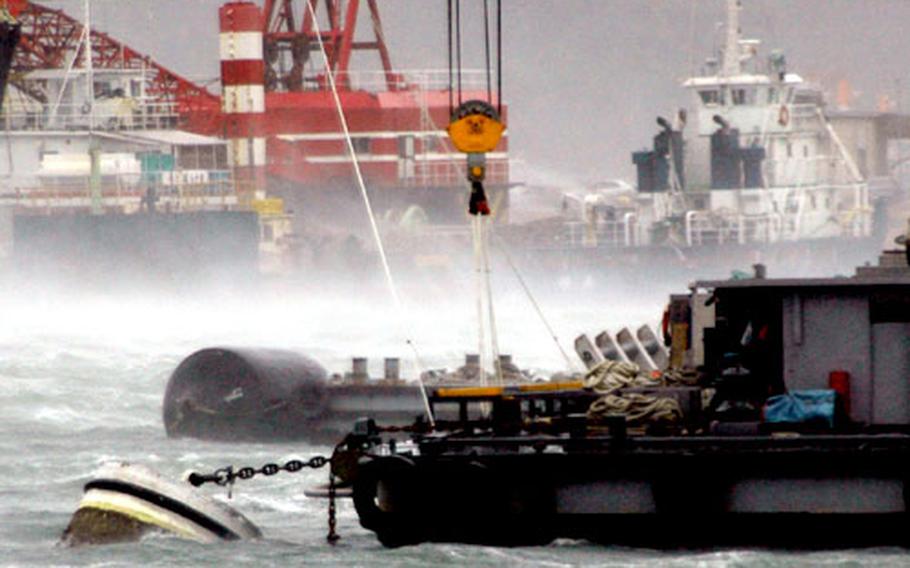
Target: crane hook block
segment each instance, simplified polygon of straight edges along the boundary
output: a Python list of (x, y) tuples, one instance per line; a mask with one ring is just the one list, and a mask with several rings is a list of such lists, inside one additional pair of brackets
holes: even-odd
[(461, 104), (453, 113), (447, 129), (449, 136), (457, 150), (464, 153), (484, 153), (493, 151), (498, 144), (506, 127), (501, 121), (500, 115), (492, 105), (487, 102), (479, 100), (469, 100)]

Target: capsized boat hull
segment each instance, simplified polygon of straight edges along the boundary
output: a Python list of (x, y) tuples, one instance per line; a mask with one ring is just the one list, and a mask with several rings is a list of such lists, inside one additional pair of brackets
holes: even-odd
[(135, 541), (150, 533), (166, 533), (204, 543), (261, 537), (259, 529), (239, 512), (197, 491), (188, 483), (178, 483), (165, 478), (147, 467), (125, 463), (113, 463), (102, 466), (85, 488), (85, 492), (77, 510), (62, 536), (62, 542), (71, 546)]

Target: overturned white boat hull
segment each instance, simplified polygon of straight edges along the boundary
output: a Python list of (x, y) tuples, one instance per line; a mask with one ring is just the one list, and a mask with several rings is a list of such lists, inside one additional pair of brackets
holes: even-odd
[(122, 463), (104, 465), (85, 487), (85, 493), (77, 510), (63, 534), (62, 541), (73, 546), (133, 541), (153, 532), (163, 532), (203, 543), (261, 537), (259, 529), (243, 515), (228, 506), (200, 493), (188, 484), (176, 483), (143, 466)]

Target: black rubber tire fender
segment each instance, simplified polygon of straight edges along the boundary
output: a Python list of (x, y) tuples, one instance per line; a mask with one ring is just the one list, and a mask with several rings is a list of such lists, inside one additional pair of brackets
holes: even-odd
[(362, 527), (378, 532), (381, 528), (388, 528), (388, 518), (390, 513), (382, 510), (377, 502), (378, 494), (378, 486), (381, 480), (391, 477), (402, 477), (413, 476), (416, 472), (416, 463), (408, 457), (397, 455), (378, 457), (366, 457), (359, 463), (357, 479), (353, 483), (352, 499)]

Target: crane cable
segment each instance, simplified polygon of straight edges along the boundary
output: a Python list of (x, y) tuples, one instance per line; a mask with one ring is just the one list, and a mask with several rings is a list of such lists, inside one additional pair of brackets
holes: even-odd
[[(354, 171), (369, 219), (374, 239), (376, 243), (383, 268), (386, 282), (394, 302), (395, 306), (399, 313), (404, 313), (403, 304), (394, 281), (387, 256), (378, 227), (376, 219), (366, 187), (343, 108), (341, 102), (334, 77), (334, 72), (331, 67), (323, 41), (314, 7), (311, 2), (305, 2), (312, 18), (315, 33), (324, 62), (327, 76), (346, 142), (347, 148), (351, 156)], [(423, 380), (423, 374), (424, 367), (415, 344), (406, 329), (406, 343), (412, 350), (424, 408), (431, 426), (435, 426), (435, 422)]]
[[(458, 105), (463, 104), (462, 51), (461, 26), (461, 0), (447, 0), (447, 28), (449, 103), (449, 111), (451, 116), (456, 108), (454, 95), (457, 87), (457, 97)], [(502, 11), (501, 0), (496, 0), (496, 75), (497, 79), (496, 102), (497, 111), (502, 114)], [(492, 105), (493, 103), (489, 10), (489, 0), (483, 0), (484, 51), (487, 100)]]
[[(493, 230), (492, 224), (485, 232), (483, 219), (490, 211), (474, 213), (472, 202), (471, 219), (477, 279), (477, 307), (480, 368), (484, 363), (484, 295), (488, 306), (487, 315), (491, 330), (491, 341), (498, 381), (503, 379), (499, 362), (498, 346), (490, 280), (490, 263), (489, 240), (493, 237), (532, 306), (570, 369), (578, 372), (578, 367), (562, 346), (555, 332), (512, 258), (505, 243)], [(458, 89), (458, 98), (460, 108), (462, 103), (460, 12), (460, 0), (447, 0), (448, 25), (447, 29), (448, 45), (449, 108), (453, 121), (456, 117), (456, 110), (454, 105), (456, 85)], [(501, 0), (496, 1), (496, 59), (497, 71), (496, 114), (502, 117), (502, 21)], [(483, 0), (484, 40), (486, 73), (487, 102), (492, 108), (493, 98), (491, 86), (491, 50), (489, 16), (489, 0)], [(469, 170), (467, 184), (473, 198), (475, 194), (475, 184), (480, 184), (479, 180), (473, 180)], [(454, 71), (453, 64), (458, 65), (458, 75)], [(486, 377), (481, 373), (481, 381), (485, 383)]]
[[(491, 346), (494, 364), (495, 376), (499, 385), (503, 384), (504, 380), (499, 348), (496, 321), (492, 293), (489, 242), (488, 232), (492, 234), (492, 225), (489, 216), (485, 221), (484, 216), (477, 216), (479, 223), (480, 240), (484, 272), (484, 280), (488, 311), (488, 321), (491, 332)], [(487, 94), (487, 100), (489, 104), (493, 105), (491, 81), (490, 50), (489, 7), (489, 0), (483, 0), (485, 63)], [(501, 9), (497, 14), (497, 45), (501, 47)], [(497, 0), (497, 5), (501, 5), (501, 0)], [(498, 59), (501, 64), (501, 54)]]
[(557, 335), (520, 272), (513, 259), (504, 240), (499, 235), (494, 233), (497, 247), (502, 253), (528, 299), (565, 361), (569, 369), (575, 372), (580, 372), (583, 370), (570, 357), (562, 345)]
[[(503, 128), (493, 104), (492, 86), (489, 0), (483, 0), (484, 56), (486, 75), (486, 101), (474, 100), (464, 101), (462, 63), (461, 0), (447, 0), (447, 33), (448, 43), (450, 123), (449, 133), (459, 150), (466, 153), (468, 157), (469, 204), (474, 248), (477, 295), (477, 316), (480, 377), (481, 384), (486, 384), (485, 363), (486, 341), (485, 326), (489, 328), (490, 349), (497, 382), (502, 385), (503, 380), (495, 318), (495, 311), (492, 294), (490, 260), (487, 224), (490, 211), (483, 183), (486, 164), (485, 153), (494, 149)], [(478, 122), (492, 120), (497, 125), (493, 128), (497, 133), (492, 144), (484, 139), (484, 126)], [(470, 139), (478, 135), (481, 141), (479, 145)], [(453, 133), (452, 126), (460, 124), (460, 130)], [(458, 107), (454, 108), (456, 87)]]

